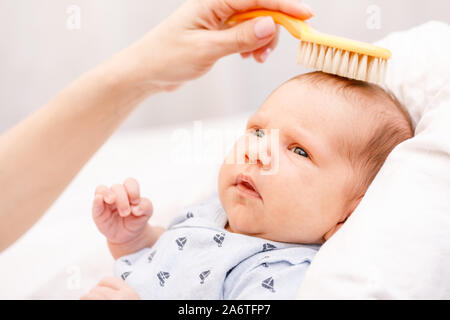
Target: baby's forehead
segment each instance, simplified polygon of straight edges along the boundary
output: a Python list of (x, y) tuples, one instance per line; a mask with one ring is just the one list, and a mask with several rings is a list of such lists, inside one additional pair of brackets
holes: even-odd
[(374, 117), (371, 109), (382, 107), (385, 98), (378, 92), (366, 84), (344, 79), (329, 79), (326, 74), (321, 80), (297, 77), (288, 81), (275, 90), (267, 99), (255, 115), (255, 119), (264, 120), (281, 129), (294, 129), (299, 127), (320, 138), (331, 147), (338, 147), (344, 143), (348, 145), (358, 145), (378, 124), (378, 119)]
[[(301, 81), (294, 79), (285, 83), (273, 92), (257, 112), (266, 118), (282, 121), (285, 126), (302, 126), (309, 129), (319, 128), (323, 126), (328, 126), (333, 130), (343, 129), (350, 125), (362, 110), (348, 97), (337, 89), (329, 86), (317, 86), (306, 81)], [(356, 98), (363, 104), (364, 97), (361, 96)]]

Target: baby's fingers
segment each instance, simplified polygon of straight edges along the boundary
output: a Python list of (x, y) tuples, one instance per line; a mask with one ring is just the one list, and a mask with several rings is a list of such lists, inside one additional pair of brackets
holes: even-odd
[(92, 209), (93, 217), (96, 218), (101, 215), (104, 211), (105, 207), (104, 206), (104, 200), (102, 195), (98, 194), (96, 194), (93, 203), (93, 207)]
[(121, 279), (116, 277), (106, 277), (102, 279), (101, 279), (97, 286), (103, 287), (107, 287), (115, 290), (119, 290), (122, 288), (127, 287), (126, 283)]
[(268, 44), (254, 51), (253, 52), (254, 59), (258, 62), (261, 63), (265, 62), (270, 53), (274, 50), (277, 45), (278, 41), (279, 30), (279, 26), (277, 24), (277, 33), (276, 31), (277, 36), (275, 36), (273, 40)]
[(153, 206), (150, 200), (146, 198), (141, 198), (141, 199), (138, 205), (137, 206), (133, 206), (132, 211), (133, 215), (138, 216), (146, 216), (150, 217), (152, 215), (153, 211)]
[(102, 286), (99, 285), (91, 290), (88, 294), (84, 295), (81, 299), (84, 300), (119, 300), (120, 298), (117, 291), (111, 288)]
[(103, 185), (100, 185), (96, 188), (95, 195), (99, 195), (103, 196), (103, 200), (107, 203), (109, 204), (113, 204), (115, 202), (116, 198), (116, 197), (113, 191), (110, 190), (110, 189)]
[(105, 300), (104, 297), (97, 292), (92, 291), (84, 295), (79, 299), (81, 300)]
[(116, 204), (118, 212), (121, 217), (125, 217), (129, 215), (131, 211), (130, 205), (127, 193), (124, 187), (125, 186), (123, 186), (119, 184), (116, 184), (111, 187), (111, 190), (115, 193), (116, 199)]
[(140, 199), (140, 190), (138, 182), (134, 179), (132, 178), (127, 178), (124, 182), (124, 187), (128, 195), (130, 205), (136, 205), (139, 203)]

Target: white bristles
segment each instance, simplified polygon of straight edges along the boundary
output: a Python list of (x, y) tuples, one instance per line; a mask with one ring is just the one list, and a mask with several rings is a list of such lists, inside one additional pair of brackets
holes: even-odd
[(365, 55), (334, 48), (309, 42), (301, 41), (297, 56), (297, 64), (328, 73), (336, 74), (340, 76), (380, 84), (384, 82), (388, 62), (384, 59)]
[(305, 51), (304, 64), (306, 66), (308, 66), (309, 61), (312, 51), (313, 44), (311, 43), (307, 43), (307, 46)]
[(379, 81), (384, 82), (385, 80), (386, 71), (387, 67), (387, 61), (383, 59), (382, 59), (381, 63), (379, 63), (380, 66), (379, 73), (378, 77)]
[(301, 62), (304, 56), (304, 52), (306, 50), (304, 50), (305, 48), (302, 42), (301, 41), (299, 48), (297, 52), (296, 61), (297, 64), (304, 65)]
[(338, 69), (338, 70), (337, 74), (341, 76), (345, 76), (347, 74), (347, 70), (349, 65), (349, 57), (350, 55), (348, 51), (344, 51), (344, 53), (341, 59), (342, 60)]
[(361, 80), (364, 81), (366, 80), (367, 64), (367, 56), (365, 55), (363, 55), (359, 60), (356, 77), (357, 80)]
[(315, 65), (318, 58), (318, 46), (317, 44), (313, 44), (312, 50), (310, 58), (308, 62), (308, 66), (311, 66), (309, 67), (314, 68)]
[(368, 81), (371, 82), (375, 82), (377, 81), (378, 73), (378, 58), (371, 57), (368, 68), (367, 77)]
[(322, 66), (324, 62), (325, 57), (326, 47), (322, 45), (320, 45), (319, 55), (315, 65), (314, 68), (315, 69), (319, 68), (319, 66)]
[(336, 74), (341, 62), (341, 56), (342, 50), (335, 50), (335, 53), (332, 59), (332, 64), (331, 73)]
[(322, 69), (324, 72), (331, 73), (332, 65), (332, 57), (333, 49), (329, 47), (327, 47), (324, 63)]
[(352, 53), (350, 58), (349, 67), (347, 71), (347, 77), (355, 79), (358, 65), (358, 54), (356, 53)]

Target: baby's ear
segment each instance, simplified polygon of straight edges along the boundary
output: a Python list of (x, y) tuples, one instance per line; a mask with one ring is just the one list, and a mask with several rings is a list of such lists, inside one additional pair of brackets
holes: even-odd
[(342, 226), (343, 222), (336, 224), (335, 226), (324, 234), (323, 237), (324, 243), (326, 240), (327, 242), (329, 238)]
[(326, 241), (343, 225), (348, 218), (354, 211), (360, 202), (364, 195), (364, 194), (359, 197), (352, 200), (351, 201), (349, 205), (347, 210), (345, 211), (346, 213), (340, 221), (332, 228), (326, 233), (324, 234), (323, 239)]
[(360, 196), (359, 197), (352, 200), (351, 201), (348, 208), (347, 213), (345, 217), (345, 220), (351, 215), (359, 204), (361, 200), (365, 194), (364, 194)]

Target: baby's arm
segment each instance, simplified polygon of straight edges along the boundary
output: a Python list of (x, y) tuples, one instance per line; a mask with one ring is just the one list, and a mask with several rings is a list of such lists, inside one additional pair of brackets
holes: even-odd
[(94, 200), (92, 212), (93, 218), (99, 230), (107, 239), (108, 246), (112, 255), (115, 259), (135, 252), (146, 247), (152, 247), (159, 237), (166, 230), (162, 227), (156, 226), (152, 226), (147, 223), (153, 212), (153, 207), (151, 202), (146, 198), (141, 198), (140, 195), (139, 185), (135, 179), (127, 178), (123, 185), (116, 184), (109, 188), (101, 185), (97, 187)]

